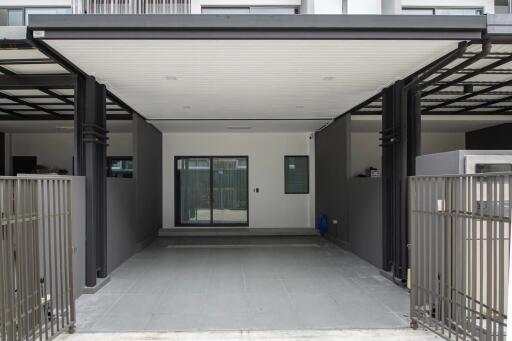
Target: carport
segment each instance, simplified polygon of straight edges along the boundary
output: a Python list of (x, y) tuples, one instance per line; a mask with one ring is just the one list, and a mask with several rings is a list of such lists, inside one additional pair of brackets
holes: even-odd
[[(162, 234), (175, 237), (159, 240), (135, 255), (112, 273), (112, 281), (97, 294), (82, 296), (77, 307), (83, 311), (83, 327), (92, 330), (151, 330), (395, 328), (405, 326), (404, 298), (408, 294), (385, 277), (403, 285), (408, 277), (408, 235), (406, 177), (415, 173), (414, 160), (420, 152), (421, 123), (430, 116), (457, 117), (486, 116), (500, 122), (509, 120), (511, 96), (510, 64), (512, 52), (506, 44), (506, 24), (498, 17), (315, 16), (92, 16), (41, 16), (31, 19), (28, 35), (31, 44), (78, 75), (85, 75), (164, 133), (163, 163)], [(164, 179), (173, 166), (164, 144), (193, 143), (171, 137), (184, 132), (225, 137), (227, 146), (238, 143), (228, 137), (229, 130), (279, 134), (310, 133), (315, 144), (308, 144), (314, 158), (314, 183), (303, 220), (311, 222), (309, 232), (288, 229), (283, 238), (283, 229), (262, 229), (260, 216), (271, 215), (280, 205), (250, 212), (248, 228), (221, 231), (232, 238), (200, 239), (205, 230), (174, 227), (174, 186)], [(368, 245), (353, 243), (356, 232), (350, 226), (350, 211), (350, 137), (352, 117), (381, 117), (383, 154), (382, 228), (368, 234), (368, 244), (376, 243), (383, 251), (367, 259)], [(331, 217), (327, 240), (309, 236), (320, 213)], [(140, 307), (142, 314), (127, 320), (131, 307)], [(284, 295), (288, 300), (276, 309), (275, 302)], [(182, 307), (185, 313), (177, 316), (172, 307)], [(364, 314), (370, 311), (383, 312), (372, 317)], [(158, 298), (167, 293), (167, 304)], [(246, 236), (256, 230), (260, 237)], [(281, 216), (300, 215), (284, 211)], [(206, 232), (220, 234), (220, 230), (211, 229)], [(285, 315), (294, 309), (299, 315)], [(255, 183), (254, 195), (260, 192)]]

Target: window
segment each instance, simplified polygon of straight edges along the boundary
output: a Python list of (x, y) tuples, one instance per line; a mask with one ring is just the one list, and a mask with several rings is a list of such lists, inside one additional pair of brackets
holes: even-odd
[(285, 194), (309, 194), (309, 160), (308, 156), (285, 156)]
[(221, 14), (225, 15), (246, 14), (281, 14), (286, 15), (295, 14), (299, 14), (299, 8), (292, 6), (266, 6), (228, 7), (214, 7), (206, 6), (201, 9), (202, 14)]
[(402, 13), (408, 15), (481, 15), (484, 13), (482, 8), (455, 8), (441, 7), (437, 8), (431, 7), (406, 7), (402, 9)]
[(248, 226), (248, 157), (175, 157), (175, 222), (176, 226)]
[(133, 178), (133, 157), (107, 157), (107, 177), (128, 178)]
[(8, 8), (1, 9), (0, 7), (0, 26), (22, 26), (24, 25), (23, 18), (23, 9), (16, 8), (12, 8), (6, 9)]
[(19, 26), (28, 25), (29, 19), (29, 15), (46, 14), (71, 14), (71, 8), (67, 7), (22, 7), (20, 8), (0, 8), (0, 26)]

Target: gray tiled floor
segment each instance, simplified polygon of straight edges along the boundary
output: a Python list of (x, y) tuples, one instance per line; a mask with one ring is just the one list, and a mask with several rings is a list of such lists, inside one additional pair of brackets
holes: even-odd
[(78, 331), (180, 331), (223, 330), (293, 330), (361, 328), (398, 328), (407, 326), (408, 294), (381, 276), (377, 269), (355, 256), (320, 238), (312, 237), (279, 237), (273, 238), (254, 237), (250, 238), (227, 238), (159, 239), (143, 251), (135, 255), (113, 272), (111, 282), (97, 293), (80, 297), (77, 303)]

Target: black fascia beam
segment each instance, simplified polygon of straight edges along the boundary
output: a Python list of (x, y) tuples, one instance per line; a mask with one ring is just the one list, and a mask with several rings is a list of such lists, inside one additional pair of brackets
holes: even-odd
[(34, 37), (33, 33), (37, 32), (37, 39), (165, 39), (329, 39), (366, 39), (370, 40), (389, 39), (476, 40), (482, 39), (487, 27), (486, 16), (431, 16), (391, 15), (387, 16), (375, 15), (342, 16), (336, 15), (308, 15), (292, 16), (270, 15), (247, 16), (217, 15), (202, 16), (197, 15), (83, 15), (40, 15), (31, 18), (27, 33)]
[(74, 75), (62, 74), (23, 74), (7, 75), (0, 75), (0, 90), (34, 89), (38, 88), (49, 89), (74, 89), (76, 78)]
[(482, 68), (478, 69), (473, 72), (466, 74), (451, 81), (442, 84), (433, 89), (426, 91), (422, 93), (422, 97), (428, 96), (445, 89), (449, 87), (459, 85), (463, 82), (474, 77), (505, 64), (512, 62), (512, 55), (509, 55), (508, 57), (501, 59)]
[(475, 92), (469, 93), (460, 97), (455, 98), (448, 100), (442, 101), (444, 102), (437, 105), (433, 106), (423, 110), (423, 114), (440, 108), (445, 107), (451, 104), (467, 100), (473, 97), (481, 95), (487, 95), (488, 93), (506, 86), (512, 86), (512, 80), (511, 80), (501, 83), (482, 89)]

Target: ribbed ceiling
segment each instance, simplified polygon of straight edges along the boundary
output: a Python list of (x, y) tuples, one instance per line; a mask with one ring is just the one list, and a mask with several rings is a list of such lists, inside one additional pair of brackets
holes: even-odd
[(414, 41), (296, 40), (292, 41), (274, 40), (98, 40), (54, 40), (47, 42), (65, 57), (89, 74), (94, 75), (114, 93), (148, 119), (193, 118), (223, 118), (227, 119), (268, 118), (332, 118), (365, 100), (393, 81), (408, 75), (457, 47), (457, 41)]

